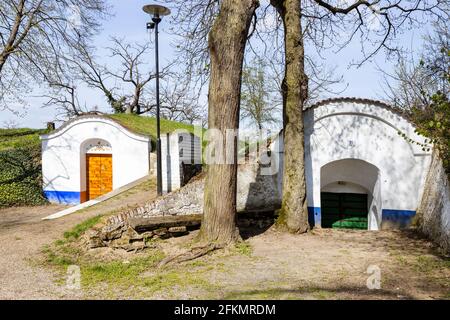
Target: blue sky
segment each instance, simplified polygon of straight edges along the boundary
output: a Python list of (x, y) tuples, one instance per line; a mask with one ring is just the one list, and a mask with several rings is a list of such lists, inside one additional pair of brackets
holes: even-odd
[[(331, 67), (336, 66), (338, 74), (343, 74), (345, 83), (349, 86), (340, 96), (353, 96), (378, 99), (382, 97), (382, 89), (383, 75), (377, 70), (377, 66), (389, 72), (395, 62), (386, 61), (384, 53), (379, 53), (372, 62), (367, 62), (361, 68), (352, 67), (348, 68), (351, 61), (361, 56), (361, 49), (359, 43), (353, 43), (336, 55), (331, 50), (325, 53), (325, 63)], [(106, 53), (105, 48), (111, 35), (126, 38), (130, 42), (134, 41), (143, 42), (150, 37), (145, 27), (149, 18), (142, 10), (143, 5), (150, 2), (146, 0), (110, 0), (114, 16), (104, 23), (102, 32), (94, 39), (94, 44), (98, 49), (98, 55), (102, 57), (103, 61), (113, 63)], [(38, 98), (28, 98), (29, 106), (23, 108), (24, 112), (19, 116), (7, 111), (2, 112), (0, 116), (0, 128), (5, 121), (13, 120), (21, 127), (43, 128), (45, 123), (54, 119), (56, 112), (51, 108), (41, 108), (42, 100)], [(173, 55), (174, 50), (170, 44), (173, 39), (167, 33), (171, 20), (165, 18), (160, 26), (160, 55), (162, 59), (161, 66), (165, 65)], [(404, 47), (415, 49), (420, 48), (423, 31), (410, 31), (397, 38)], [(100, 110), (107, 111), (108, 107), (102, 95), (98, 92), (87, 89), (83, 89), (81, 93), (88, 104), (99, 106)], [(153, 64), (155, 56), (151, 55), (148, 62)]]

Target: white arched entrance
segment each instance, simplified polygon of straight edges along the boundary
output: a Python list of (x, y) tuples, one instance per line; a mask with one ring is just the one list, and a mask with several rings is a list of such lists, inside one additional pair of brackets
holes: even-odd
[[(97, 166), (110, 166), (112, 173), (108, 189), (117, 189), (145, 176), (149, 171), (149, 157), (151, 148), (150, 137), (135, 133), (124, 127), (116, 121), (106, 116), (94, 115), (85, 115), (70, 120), (56, 130), (41, 136), (42, 144), (42, 167), (44, 192), (48, 200), (52, 202), (68, 204), (77, 204), (87, 200), (88, 182), (87, 176), (88, 172), (87, 160), (90, 156), (98, 162)], [(109, 157), (109, 161), (99, 161)]]
[[(413, 125), (399, 113), (380, 101), (352, 98), (336, 98), (322, 101), (304, 110), (305, 160), (305, 168), (309, 221), (312, 226), (321, 226), (321, 213), (322, 192), (367, 194), (368, 220), (368, 229), (407, 227), (411, 222), (422, 194), (426, 174), (430, 164), (432, 147), (426, 138), (417, 134)], [(281, 199), (283, 178), (282, 174), (284, 150), (283, 143), (283, 136), (279, 135), (272, 145), (271, 150), (275, 154), (274, 161), (278, 169), (277, 186)]]
[(386, 227), (407, 226), (411, 221), (422, 193), (425, 176), (429, 166), (431, 145), (423, 150), (423, 145), (427, 145), (426, 139), (415, 132), (415, 128), (404, 118), (388, 106), (377, 101), (349, 98), (340, 98), (323, 101), (304, 111), (305, 131), (305, 167), (307, 182), (308, 207), (310, 211), (310, 220), (313, 225), (320, 225), (322, 216), (321, 201), (322, 189), (331, 183), (348, 182), (358, 185), (367, 190), (368, 220), (368, 229), (373, 230)]
[(113, 151), (110, 143), (103, 139), (93, 138), (95, 139), (89, 139), (81, 144), (80, 167), (81, 186), (80, 201), (83, 202), (94, 199), (113, 190)]
[(380, 184), (379, 181), (380, 173), (377, 167), (365, 161), (357, 159), (343, 159), (328, 163), (321, 167), (320, 175), (321, 205), (321, 212), (320, 223), (322, 227), (334, 227), (357, 228), (373, 230), (379, 230), (381, 219), (381, 194), (379, 188)]

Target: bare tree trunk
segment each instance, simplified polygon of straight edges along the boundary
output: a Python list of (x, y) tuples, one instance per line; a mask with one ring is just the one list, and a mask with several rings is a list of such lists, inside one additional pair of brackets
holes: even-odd
[[(242, 68), (246, 42), (252, 17), (259, 4), (257, 0), (223, 0), (220, 11), (209, 34), (209, 45), (211, 64), (211, 70), (208, 101), (209, 110), (208, 129), (219, 129), (225, 138), (226, 129), (239, 129), (239, 118)], [(235, 137), (233, 150), (227, 150), (233, 152), (234, 162), (225, 164), (207, 164), (207, 174), (204, 195), (204, 211), (200, 234), (200, 239), (210, 242), (216, 242), (225, 244), (233, 242), (239, 239), (239, 235), (236, 225), (236, 191), (237, 169), (237, 141)], [(217, 151), (226, 154), (226, 144), (224, 140), (222, 150)]]
[(306, 186), (304, 152), (304, 137), (303, 106), (307, 98), (308, 90), (308, 79), (305, 73), (304, 64), (304, 47), (301, 23), (301, 0), (272, 0), (271, 4), (275, 7), (281, 16), (284, 24), (285, 40), (285, 75), (282, 86), (283, 92), (284, 149), (283, 187), (282, 204), (279, 222), (287, 227), (288, 231), (294, 233), (303, 233), (309, 230), (306, 196)]

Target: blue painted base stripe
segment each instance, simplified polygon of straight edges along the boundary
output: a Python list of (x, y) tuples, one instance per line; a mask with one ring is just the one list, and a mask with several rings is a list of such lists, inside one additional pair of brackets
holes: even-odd
[(317, 226), (321, 226), (321, 208), (319, 207), (308, 207), (308, 221), (311, 227)]
[(392, 226), (396, 226), (402, 228), (408, 227), (412, 222), (412, 220), (414, 217), (416, 213), (416, 211), (410, 210), (403, 210), (387, 209), (383, 209), (382, 212), (382, 222), (384, 223), (388, 223)]
[[(389, 225), (394, 228), (404, 228), (410, 226), (415, 215), (417, 211), (409, 210), (382, 209), (382, 222)], [(321, 226), (321, 207), (308, 207), (308, 221), (311, 227), (317, 226)]]
[(66, 191), (65, 191), (44, 190), (44, 194), (47, 199), (51, 202), (53, 203), (66, 204), (79, 204), (80, 202), (80, 192)]

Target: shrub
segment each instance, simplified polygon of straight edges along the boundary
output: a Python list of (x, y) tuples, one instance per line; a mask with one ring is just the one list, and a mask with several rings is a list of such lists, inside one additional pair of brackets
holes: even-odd
[(450, 176), (450, 101), (448, 96), (444, 93), (438, 91), (438, 92), (432, 95), (430, 104), (422, 108), (413, 108), (410, 115), (412, 121), (416, 124), (418, 133), (429, 138), (438, 150), (443, 162), (446, 173)]
[(41, 157), (40, 144), (30, 144), (30, 145), (12, 149), (0, 150), (0, 207), (16, 206), (21, 205), (41, 205), (47, 202), (42, 192), (42, 185), (41, 164), (40, 159)]

